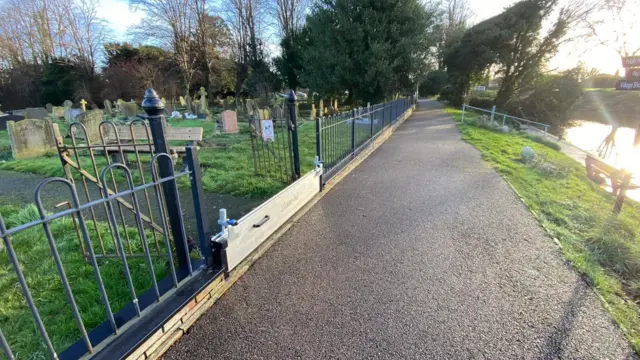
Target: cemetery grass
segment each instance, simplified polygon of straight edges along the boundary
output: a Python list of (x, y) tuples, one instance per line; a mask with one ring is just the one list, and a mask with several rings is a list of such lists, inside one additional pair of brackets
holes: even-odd
[[(515, 190), (549, 234), (560, 242), (564, 256), (572, 265), (596, 290), (606, 308), (622, 329), (636, 351), (640, 353), (640, 322), (639, 309), (636, 303), (640, 297), (640, 205), (630, 200), (625, 201), (622, 212), (616, 217), (611, 214), (615, 199), (612, 195), (587, 178), (585, 169), (582, 165), (562, 153), (514, 133), (504, 134), (460, 123), (461, 110), (447, 108), (448, 112), (458, 121), (458, 127), (464, 140), (473, 145), (481, 152), (482, 156)], [(519, 154), (523, 146), (530, 146), (538, 155), (539, 160), (530, 165), (521, 163)]]
[[(18, 233), (10, 238), (42, 319), (56, 351), (60, 353), (81, 337), (68, 303), (47, 241), (41, 225)], [(37, 359), (49, 357), (24, 298), (6, 251), (2, 250), (0, 254), (0, 299), (0, 326), (17, 359)], [(51, 222), (50, 227), (74, 296), (86, 328), (88, 332), (107, 318), (100, 297), (92, 266), (84, 262), (71, 218), (65, 217)], [(121, 261), (117, 259), (102, 259), (98, 262), (112, 310), (116, 313), (131, 300)], [(34, 204), (23, 208), (10, 205), (0, 205), (0, 212), (8, 229), (40, 218)], [(152, 287), (150, 271), (142, 257), (127, 259), (137, 295)], [(168, 260), (165, 256), (153, 257), (154, 269), (157, 281), (169, 275)], [(107, 253), (115, 253), (111, 236), (106, 223), (98, 222), (98, 230), (102, 236)], [(127, 232), (134, 248), (134, 252), (141, 253), (142, 249), (136, 229), (129, 227)], [(98, 239), (92, 222), (87, 220), (87, 226), (91, 240)], [(92, 243), (96, 253), (102, 253), (97, 240)], [(155, 249), (155, 245), (149, 233), (149, 247)]]
[[(241, 132), (234, 134), (215, 134), (215, 122), (196, 120), (171, 120), (169, 126), (184, 127), (203, 127), (204, 135), (199, 151), (199, 157), (203, 175), (203, 187), (206, 192), (227, 194), (242, 197), (260, 199), (270, 197), (286, 187), (287, 183), (274, 177), (260, 176), (254, 173), (252, 148), (250, 138), (249, 127), (248, 123), (238, 123)], [(57, 176), (63, 177), (64, 173), (57, 154), (52, 155), (33, 159), (0, 163), (0, 169), (37, 174), (49, 177)], [(313, 163), (315, 155), (315, 130), (314, 123), (310, 121), (300, 123), (298, 133), (301, 164), (301, 170), (303, 174), (313, 169)], [(107, 164), (103, 157), (97, 156), (97, 163), (99, 171)], [(82, 163), (83, 167), (91, 169), (91, 164), (87, 157)], [(148, 169), (149, 156), (142, 155), (141, 159)], [(173, 141), (169, 144), (176, 146), (184, 146), (188, 143)], [(139, 184), (139, 176), (134, 170), (134, 181)], [(183, 178), (180, 183), (186, 185), (187, 180)], [(67, 134), (66, 129), (61, 129), (61, 134)], [(0, 135), (0, 147), (2, 144), (2, 135)], [(129, 158), (133, 159), (135, 155), (131, 154)], [(180, 162), (175, 168), (181, 168)]]

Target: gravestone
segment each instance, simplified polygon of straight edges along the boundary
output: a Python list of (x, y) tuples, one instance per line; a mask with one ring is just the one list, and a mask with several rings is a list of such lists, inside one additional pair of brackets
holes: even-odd
[(63, 103), (64, 112), (64, 116), (67, 122), (70, 123), (74, 120), (70, 117), (70, 111), (68, 111), (72, 108), (73, 104), (70, 100), (65, 100)]
[(42, 156), (49, 153), (56, 151), (55, 136), (54, 138), (53, 124), (48, 120), (43, 120), (27, 119), (18, 122), (8, 121), (7, 125), (13, 158), (19, 160)]
[[(104, 118), (104, 114), (101, 109), (97, 109), (84, 112), (80, 114), (76, 117), (76, 121), (84, 125), (88, 138), (89, 138), (87, 142), (90, 144), (98, 144), (101, 142), (100, 135), (100, 124)], [(84, 135), (82, 131), (77, 131), (75, 135), (76, 138), (83, 139)], [(111, 127), (105, 127), (104, 131), (108, 131)]]
[(82, 113), (83, 113), (82, 109), (76, 108), (69, 108), (71, 109), (66, 109), (64, 113), (64, 116), (67, 122), (70, 124), (76, 121), (76, 116)]
[(46, 110), (48, 114), (52, 114), (53, 110), (53, 105), (51, 103), (47, 103), (45, 106)]
[(225, 110), (221, 114), (223, 133), (238, 133), (239, 129), (237, 123), (237, 115), (235, 111)]
[(25, 119), (24, 116), (15, 115), (11, 114), (4, 114), (0, 115), (0, 130), (7, 130), (7, 123), (11, 121), (16, 122), (20, 121)]
[(44, 119), (48, 118), (48, 114), (46, 109), (44, 108), (26, 108), (24, 114), (25, 118), (30, 119)]
[(339, 111), (338, 104), (338, 100), (336, 99), (335, 98), (333, 108), (337, 111)]
[(315, 120), (316, 118), (316, 109), (315, 104), (312, 104), (311, 107), (311, 120)]
[(86, 112), (86, 107), (87, 101), (85, 99), (81, 99), (80, 104), (81, 104), (81, 108), (83, 112)]
[(193, 102), (192, 98), (188, 95), (184, 98), (185, 101), (186, 111), (190, 113), (193, 113), (194, 111), (193, 106)]
[(325, 114), (325, 110), (324, 106), (323, 99), (320, 99), (319, 104), (319, 106), (320, 116), (324, 116)]
[(138, 113), (138, 107), (136, 103), (134, 102), (124, 102), (120, 103), (120, 116), (127, 119), (131, 119), (135, 118)]
[(53, 106), (52, 112), (51, 116), (55, 119), (63, 118), (65, 115), (65, 108), (60, 106)]
[(207, 117), (209, 113), (208, 106), (207, 93), (204, 87), (200, 87), (200, 102), (199, 117), (203, 118), (207, 118)]
[(104, 107), (106, 115), (111, 116), (112, 116), (113, 112), (113, 110), (111, 102), (108, 100), (104, 100)]
[(186, 101), (184, 97), (182, 96), (179, 97), (179, 101), (181, 105), (182, 106), (186, 106)]

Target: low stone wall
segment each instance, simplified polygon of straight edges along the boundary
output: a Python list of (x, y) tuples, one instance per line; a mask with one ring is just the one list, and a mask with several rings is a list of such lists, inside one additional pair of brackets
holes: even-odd
[(13, 158), (16, 160), (20, 160), (42, 156), (57, 151), (54, 134), (54, 124), (48, 120), (42, 120), (26, 119), (18, 122), (10, 121), (6, 122), (9, 135)]

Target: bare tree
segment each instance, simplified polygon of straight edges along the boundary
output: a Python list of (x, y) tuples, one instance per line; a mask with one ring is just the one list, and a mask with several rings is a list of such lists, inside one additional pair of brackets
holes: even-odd
[(85, 59), (90, 74), (94, 72), (101, 45), (106, 39), (108, 35), (108, 30), (103, 20), (97, 16), (97, 0), (6, 0), (0, 4), (0, 14), (7, 18), (15, 19), (16, 21), (5, 21), (0, 24), (0, 62), (5, 66), (11, 66), (21, 63), (41, 64), (49, 61), (55, 57), (73, 57)]
[(437, 65), (439, 69), (443, 69), (444, 65), (444, 59), (448, 50), (460, 39), (470, 24), (471, 19), (474, 15), (468, 0), (442, 0), (440, 6), (444, 14), (442, 23), (440, 26), (440, 39), (436, 47), (436, 53)]
[(309, 6), (309, 0), (272, 0), (270, 7), (272, 15), (277, 25), (280, 37), (283, 38), (291, 35), (294, 31), (298, 31), (303, 26), (306, 15), (306, 12)]

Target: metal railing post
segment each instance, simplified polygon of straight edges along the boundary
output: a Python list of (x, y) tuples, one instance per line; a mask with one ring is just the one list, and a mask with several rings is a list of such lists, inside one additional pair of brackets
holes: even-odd
[(354, 108), (351, 113), (352, 113), (351, 120), (351, 148), (352, 156), (355, 156), (355, 125), (356, 119), (355, 117), (356, 111)]
[(370, 127), (370, 138), (373, 138), (374, 130), (374, 116), (370, 102), (367, 105), (368, 113), (369, 111)]
[(503, 128), (505, 126), (506, 118), (506, 114), (503, 114), (503, 119), (502, 124)]
[(492, 107), (491, 114), (490, 122), (493, 123), (494, 121), (496, 109), (496, 106), (495, 105)]
[[(322, 145), (322, 137), (321, 139), (322, 133), (321, 135), (322, 127), (322, 116), (321, 118), (320, 116), (316, 118), (315, 131), (316, 129), (316, 150), (317, 162), (322, 165), (322, 150), (323, 152)], [(321, 172), (320, 177), (320, 190), (322, 190), (324, 185), (323, 182), (323, 175)]]
[(291, 88), (288, 99), (289, 104), (290, 123), (290, 127), (292, 134), (292, 146), (294, 166), (294, 171), (296, 179), (301, 177), (300, 163), (298, 141), (297, 125), (296, 112), (296, 97), (295, 92)]
[(465, 124), (464, 123), (464, 118), (466, 106), (466, 104), (463, 104), (462, 109), (461, 123)]
[[(181, 225), (182, 214), (176, 198), (177, 186), (176, 181), (164, 181), (162, 186), (167, 213), (170, 223), (170, 227), (175, 246), (176, 254), (180, 268), (187, 268), (189, 255), (185, 249), (188, 241), (181, 230), (182, 224)], [(163, 153), (170, 154), (170, 149), (165, 136), (164, 121), (164, 117), (162, 114), (164, 110), (164, 104), (154, 90), (150, 88), (146, 90), (142, 106), (146, 114), (146, 118), (149, 122), (155, 153), (158, 154)], [(161, 179), (174, 176), (173, 166), (171, 158), (167, 156), (161, 156), (158, 160), (158, 170)]]
[(193, 200), (200, 247), (205, 264), (207, 268), (211, 268), (223, 270), (222, 264), (214, 264), (211, 242), (212, 233), (209, 226), (208, 218), (206, 209), (204, 205), (205, 198), (202, 183), (202, 175), (198, 155), (197, 147), (189, 145), (186, 149), (186, 160), (187, 166), (190, 171), (191, 189)]

